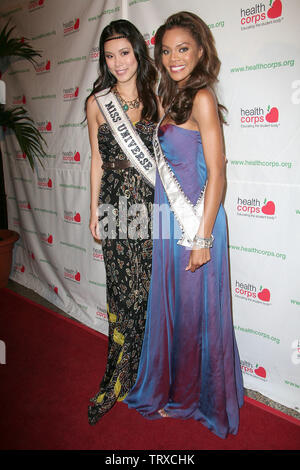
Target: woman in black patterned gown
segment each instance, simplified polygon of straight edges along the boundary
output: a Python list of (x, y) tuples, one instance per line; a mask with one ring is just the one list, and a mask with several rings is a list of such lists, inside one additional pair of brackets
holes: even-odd
[(147, 227), (148, 217), (144, 219), (143, 230), (134, 233), (139, 236), (123, 236), (127, 229), (121, 224), (135, 227), (133, 217), (128, 216), (124, 221), (117, 218), (126, 201), (128, 215), (132, 206), (136, 204), (143, 204), (151, 218), (154, 189), (135, 167), (116, 141), (111, 129), (100, 110), (95, 97), (95, 93), (108, 88), (115, 95), (122, 106), (135, 130), (152, 156), (152, 136), (158, 117), (158, 106), (154, 89), (157, 78), (157, 73), (149, 56), (147, 47), (143, 37), (131, 22), (119, 20), (110, 23), (103, 31), (100, 38), (100, 76), (94, 84), (93, 91), (86, 101), (86, 111), (92, 156), (90, 179), (91, 184), (90, 229), (94, 239), (100, 239), (97, 208), (109, 204), (117, 222), (115, 239), (108, 233), (101, 237), (106, 273), (107, 301), (107, 312), (109, 324), (109, 333), (107, 366), (98, 391), (91, 400), (93, 404), (88, 407), (88, 422), (94, 425), (116, 402), (124, 399), (135, 382), (143, 339), (151, 270), (152, 244), (150, 223)]

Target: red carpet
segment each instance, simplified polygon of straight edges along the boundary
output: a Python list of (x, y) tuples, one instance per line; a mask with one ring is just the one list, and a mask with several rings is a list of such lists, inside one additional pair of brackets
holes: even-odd
[(285, 419), (282, 413), (270, 412), (267, 407), (254, 406), (253, 400), (247, 400), (241, 411), (239, 433), (224, 440), (217, 437), (199, 423), (192, 420), (183, 421), (170, 419), (148, 421), (122, 403), (118, 403), (96, 426), (90, 426), (87, 421), (87, 408), (90, 398), (96, 391), (105, 366), (107, 341), (102, 335), (72, 320), (67, 319), (16, 294), (7, 289), (1, 289), (0, 294), (0, 340), (4, 341), (6, 346), (6, 364), (0, 365), (0, 430), (2, 450), (142, 450), (264, 450), (298, 450), (300, 446), (300, 423), (293, 418)]

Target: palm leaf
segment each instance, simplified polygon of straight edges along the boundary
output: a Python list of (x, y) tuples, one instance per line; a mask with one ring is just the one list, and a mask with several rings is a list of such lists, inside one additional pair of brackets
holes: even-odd
[[(14, 132), (23, 153), (25, 153), (33, 171), (34, 169), (34, 159), (37, 158), (42, 165), (41, 157), (45, 157), (44, 144), (47, 145), (44, 139), (34, 124), (34, 121), (27, 115), (27, 111), (22, 106), (6, 109), (0, 104), (0, 126), (9, 128)], [(10, 62), (13, 57), (18, 57), (30, 61), (33, 65), (37, 63), (36, 58), (41, 56), (40, 52), (33, 49), (26, 38), (16, 38), (10, 37), (16, 26), (9, 27), (9, 20), (0, 32), (0, 60)]]
[(14, 38), (10, 37), (16, 26), (12, 26), (9, 30), (9, 20), (1, 31), (0, 34), (0, 58), (9, 57), (15, 56), (23, 58), (31, 62), (33, 65), (37, 63), (36, 61), (36, 57), (41, 57), (40, 52), (34, 50), (26, 38)]
[(21, 149), (23, 153), (25, 153), (29, 161), (32, 170), (34, 170), (34, 159), (37, 158), (43, 167), (40, 157), (46, 156), (43, 145), (47, 145), (43, 137), (37, 128), (35, 127), (34, 122), (27, 114), (27, 112), (24, 108), (20, 106), (3, 110), (5, 109), (1, 105), (0, 114), (0, 125), (11, 129), (15, 134)]

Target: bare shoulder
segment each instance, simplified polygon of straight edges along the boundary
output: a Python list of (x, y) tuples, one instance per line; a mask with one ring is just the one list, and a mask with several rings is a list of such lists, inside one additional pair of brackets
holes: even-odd
[(87, 117), (88, 121), (96, 121), (98, 125), (98, 126), (103, 123), (105, 122), (104, 118), (100, 110), (95, 97), (96, 96), (92, 95), (87, 99), (86, 111), (87, 113)]
[(198, 90), (195, 96), (191, 115), (191, 119), (200, 127), (219, 123), (218, 110), (218, 105), (217, 100), (215, 94), (213, 90), (209, 88)]
[(88, 117), (93, 118), (91, 117), (96, 116), (98, 107), (94, 95), (91, 95), (87, 100), (86, 105), (86, 109)]
[(207, 87), (199, 90), (198, 91), (195, 96), (193, 104), (193, 111), (201, 110), (206, 110), (206, 111), (210, 109), (215, 110), (217, 107), (217, 100), (214, 92), (211, 88)]

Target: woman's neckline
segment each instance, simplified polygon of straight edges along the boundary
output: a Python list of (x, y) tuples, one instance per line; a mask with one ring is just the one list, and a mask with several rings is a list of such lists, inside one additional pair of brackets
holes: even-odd
[(191, 132), (195, 132), (200, 134), (201, 133), (197, 130), (193, 129), (188, 129), (169, 122), (166, 123), (162, 125), (160, 125), (160, 127), (171, 126), (172, 126), (176, 128)]
[[(135, 127), (138, 124), (144, 121), (144, 119), (141, 119), (137, 121), (132, 122), (132, 120), (131, 122), (129, 118), (130, 123)], [(105, 126), (105, 125), (109, 127), (109, 124), (106, 122), (101, 123), (98, 127), (99, 130), (101, 128), (99, 127)]]

